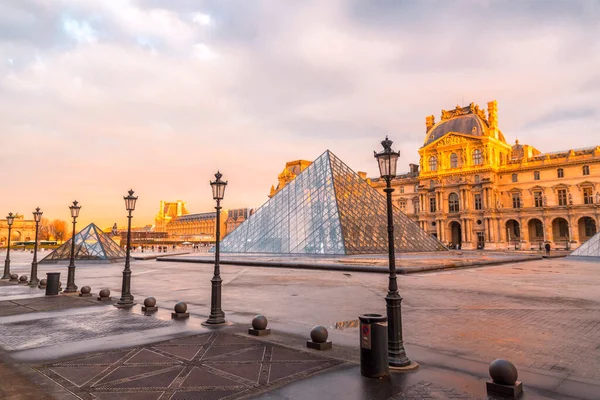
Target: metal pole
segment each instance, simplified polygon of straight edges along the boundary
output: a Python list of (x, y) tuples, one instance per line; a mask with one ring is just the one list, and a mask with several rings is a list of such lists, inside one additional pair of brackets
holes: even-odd
[(38, 285), (39, 281), (38, 277), (37, 276), (37, 261), (38, 241), (38, 237), (39, 223), (37, 220), (36, 222), (35, 240), (34, 249), (34, 253), (33, 260), (31, 266), (31, 271), (29, 285), (33, 287)]
[(222, 280), (220, 276), (219, 254), (220, 248), (220, 200), (217, 198), (216, 215), (216, 229), (215, 252), (215, 258), (214, 275), (211, 281), (212, 290), (211, 293), (211, 312), (206, 324), (221, 324), (225, 323), (225, 315), (221, 307), (221, 290)]
[(5, 261), (4, 272), (3, 277), (0, 279), (10, 279), (10, 256), (9, 258), (10, 251), (11, 231), (11, 225), (8, 225), (8, 238), (7, 249), (7, 253)]
[(133, 305), (134, 298), (130, 292), (131, 280), (130, 259), (131, 237), (131, 226), (132, 212), (133, 211), (129, 210), (126, 252), (125, 266), (123, 271), (122, 290), (122, 294), (120, 299), (117, 305), (122, 306)]
[(71, 251), (70, 258), (70, 263), (68, 267), (68, 271), (67, 284), (66, 289), (63, 291), (66, 293), (71, 293), (76, 292), (78, 287), (75, 284), (75, 241), (76, 217), (73, 217), (73, 223)]
[(407, 357), (403, 344), (401, 306), (402, 298), (398, 291), (395, 262), (394, 234), (393, 217), (392, 194), (394, 190), (391, 186), (391, 176), (386, 178), (386, 187), (385, 191), (387, 200), (388, 243), (389, 255), (389, 271), (390, 269), (388, 292), (386, 298), (386, 309), (388, 321), (388, 351), (389, 365), (393, 367), (404, 367), (410, 365), (411, 361)]

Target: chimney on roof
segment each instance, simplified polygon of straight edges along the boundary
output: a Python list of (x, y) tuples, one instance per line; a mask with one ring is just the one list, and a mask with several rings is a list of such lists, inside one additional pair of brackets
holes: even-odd
[(417, 164), (410, 163), (409, 166), (411, 175), (412, 174), (418, 174), (419, 172), (419, 165)]
[(435, 124), (435, 119), (434, 115), (431, 115), (426, 117), (426, 134)]
[(488, 102), (488, 121), (490, 129), (489, 128), (490, 135), (496, 139), (499, 137), (498, 132), (497, 106), (497, 102), (498, 101), (495, 100)]
[(360, 177), (364, 180), (368, 179), (367, 178), (367, 173), (362, 171), (359, 171), (357, 172)]

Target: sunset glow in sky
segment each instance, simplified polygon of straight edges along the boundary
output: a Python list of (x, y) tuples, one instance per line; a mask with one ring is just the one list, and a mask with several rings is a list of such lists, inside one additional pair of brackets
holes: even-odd
[(593, 0), (413, 0), (262, 0), (137, 0), (0, 0), (0, 213), (18, 212), (29, 216), (38, 205), (49, 218), (69, 219), (68, 205), (76, 198), (82, 205), (80, 221), (106, 227), (115, 222), (124, 227), (126, 214), (123, 197), (131, 187), (139, 196), (134, 225), (152, 224), (161, 200), (185, 200), (191, 212), (211, 211), (214, 205), (208, 183), (218, 168), (229, 182), (222, 206), (232, 208), (262, 205), (287, 160), (314, 159), (328, 148), (355, 170), (378, 173), (372, 150), (379, 150), (381, 140), (387, 133), (402, 153), (401, 170), (418, 161), (417, 149), (423, 144), (426, 115), (434, 114), (439, 121), (440, 111), (475, 102), (485, 109), (487, 101), (498, 99), (499, 126), (510, 144), (515, 140), (536, 146), (541, 152), (600, 145), (600, 2)]

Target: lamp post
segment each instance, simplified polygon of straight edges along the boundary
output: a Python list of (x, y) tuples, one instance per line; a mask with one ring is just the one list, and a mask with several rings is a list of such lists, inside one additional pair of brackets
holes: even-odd
[(30, 276), (29, 285), (33, 287), (37, 286), (39, 282), (37, 275), (37, 261), (38, 239), (39, 225), (43, 213), (38, 206), (33, 213), (36, 226), (35, 232), (35, 236), (34, 253), (33, 260), (31, 266), (31, 272)]
[(386, 186), (385, 190), (387, 201), (388, 248), (389, 258), (389, 275), (388, 292), (386, 296), (386, 309), (388, 321), (388, 351), (389, 365), (393, 367), (404, 367), (410, 365), (411, 361), (407, 358), (403, 343), (401, 313), (401, 306), (402, 298), (398, 291), (395, 262), (394, 235), (393, 217), (392, 194), (394, 190), (391, 186), (391, 181), (396, 175), (397, 161), (401, 153), (392, 151), (391, 146), (393, 142), (386, 137), (381, 143), (384, 149), (378, 153), (374, 152), (374, 156), (377, 160), (379, 165), (380, 175), (386, 182)]
[(12, 225), (15, 217), (12, 212), (9, 212), (8, 216), (6, 217), (8, 228), (8, 236), (7, 249), (7, 253), (5, 261), (4, 272), (3, 277), (0, 279), (10, 279), (10, 255), (9, 257), (10, 252), (11, 230)]
[(70, 262), (68, 268), (68, 272), (67, 285), (64, 291), (66, 293), (72, 293), (77, 291), (77, 287), (75, 284), (75, 238), (76, 220), (79, 214), (81, 206), (79, 206), (77, 201), (75, 200), (69, 208), (73, 219), (73, 228), (72, 230)]
[(220, 202), (223, 198), (225, 189), (227, 182), (221, 180), (222, 174), (218, 171), (215, 175), (215, 181), (210, 182), (212, 190), (213, 198), (216, 202), (216, 228), (215, 251), (215, 258), (214, 275), (211, 281), (211, 309), (209, 318), (205, 322), (205, 324), (212, 325), (225, 323), (225, 315), (221, 307), (221, 290), (222, 280), (220, 276), (219, 256), (220, 232), (220, 211), (221, 209)]
[(130, 292), (131, 280), (130, 259), (131, 237), (131, 229), (132, 211), (134, 211), (138, 196), (133, 196), (134, 192), (132, 189), (128, 192), (128, 196), (124, 196), (125, 203), (128, 214), (128, 225), (127, 236), (126, 253), (125, 266), (123, 271), (122, 290), (121, 298), (116, 305), (118, 307), (125, 307), (132, 306), (134, 298)]

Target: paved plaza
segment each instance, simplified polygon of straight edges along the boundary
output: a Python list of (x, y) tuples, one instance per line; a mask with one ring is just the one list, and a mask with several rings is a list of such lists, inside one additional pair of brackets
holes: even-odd
[[(40, 289), (5, 283), (0, 285), (0, 343), (4, 365), (12, 365), (22, 378), (34, 383), (30, 390), (42, 389), (47, 398), (117, 399), (242, 398), (291, 399), (299, 398), (352, 399), (486, 398), (487, 364), (498, 357), (515, 362), (528, 399), (600, 399), (600, 276), (598, 263), (558, 258), (491, 266), (404, 275), (398, 278), (403, 298), (403, 324), (407, 354), (421, 365), (415, 373), (395, 374), (386, 383), (361, 377), (357, 365), (359, 360), (357, 316), (364, 313), (385, 313), (386, 276), (380, 273), (252, 267), (222, 265), (224, 311), (231, 326), (211, 331), (200, 324), (209, 312), (211, 265), (151, 260), (133, 260), (132, 292), (140, 304), (147, 295), (156, 297), (160, 310), (151, 316), (141, 312), (139, 304), (130, 310), (120, 310), (91, 298), (72, 296), (45, 297)], [(77, 264), (76, 284), (92, 286), (92, 293), (109, 287), (115, 303), (120, 293), (122, 264)], [(316, 324), (327, 326), (335, 348), (325, 352), (308, 351), (304, 346), (311, 328)], [(263, 338), (250, 338), (244, 332), (254, 314), (266, 314), (274, 334)], [(11, 252), (13, 273), (28, 274), (31, 253)], [(192, 316), (188, 321), (171, 321), (170, 312), (177, 301), (186, 301)], [(59, 271), (64, 284), (66, 276), (66, 265), (40, 265), (40, 278), (47, 272)], [(37, 398), (8, 396), (8, 392), (27, 396), (26, 390), (7, 387), (6, 381), (0, 385), (6, 398)]]

